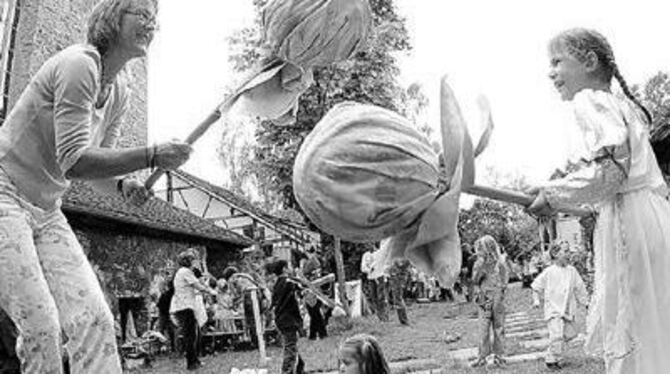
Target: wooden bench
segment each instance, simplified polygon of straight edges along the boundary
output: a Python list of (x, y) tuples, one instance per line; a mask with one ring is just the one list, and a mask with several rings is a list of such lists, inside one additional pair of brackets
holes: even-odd
[[(227, 344), (231, 347), (245, 339), (246, 334), (245, 329), (244, 318), (236, 317), (237, 318), (224, 319), (215, 321), (214, 330), (204, 332), (202, 336), (202, 345), (204, 349), (212, 352), (216, 351), (217, 347), (222, 347)], [(228, 327), (235, 327), (232, 330)]]

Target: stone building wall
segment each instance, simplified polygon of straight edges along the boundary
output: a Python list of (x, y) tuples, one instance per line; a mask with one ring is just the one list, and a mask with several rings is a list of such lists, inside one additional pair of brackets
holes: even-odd
[(216, 277), (220, 277), (222, 269), (237, 262), (240, 256), (239, 248), (206, 245), (201, 242), (166, 233), (162, 234), (153, 232), (137, 227), (114, 224), (106, 227), (97, 221), (93, 224), (85, 223), (86, 217), (68, 217), (81, 244), (99, 280), (112, 311), (123, 320), (119, 314), (121, 300), (136, 299), (139, 303), (133, 310), (137, 332), (141, 335), (150, 324), (149, 317), (151, 308), (164, 288), (165, 282), (170, 280), (178, 268), (177, 256), (180, 252), (192, 248), (197, 250), (202, 258), (206, 258), (208, 270)]
[(160, 284), (177, 269), (176, 259), (178, 254), (186, 249), (193, 248), (197, 250), (202, 258), (206, 258), (208, 269), (215, 277), (219, 277), (223, 268), (239, 261), (239, 249), (207, 246), (200, 242), (182, 238), (143, 234), (139, 228), (131, 232), (125, 230), (109, 229), (81, 224), (75, 220), (73, 224), (78, 238), (98, 275), (106, 286), (109, 293), (118, 297), (145, 296), (156, 292)]
[[(16, 33), (11, 75), (9, 82), (9, 99), (8, 108), (11, 109), (32, 76), (50, 56), (72, 44), (86, 42), (86, 20), (98, 0), (19, 0), (19, 21)], [(126, 70), (126, 80), (131, 90), (130, 107), (118, 146), (125, 147), (143, 145), (147, 143), (147, 72), (146, 59), (139, 59), (130, 62)]]

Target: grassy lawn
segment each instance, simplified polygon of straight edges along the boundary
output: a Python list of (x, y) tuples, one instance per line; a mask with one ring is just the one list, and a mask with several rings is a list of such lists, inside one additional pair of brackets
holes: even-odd
[[(397, 362), (421, 359), (430, 359), (439, 363), (445, 373), (541, 373), (547, 371), (542, 361), (511, 364), (504, 368), (481, 368), (473, 369), (447, 359), (445, 353), (449, 350), (476, 346), (476, 308), (468, 303), (441, 303), (414, 304), (409, 307), (411, 326), (401, 326), (393, 314), (390, 322), (382, 323), (372, 317), (356, 319), (347, 324), (340, 321), (330, 322), (328, 339), (313, 341), (301, 339), (299, 343), (299, 350), (305, 361), (307, 371), (316, 373), (337, 370), (337, 349), (341, 340), (351, 335), (363, 332), (374, 335), (379, 339), (388, 361)], [(198, 373), (208, 373), (227, 374), (234, 367), (241, 369), (258, 366), (258, 351), (220, 353), (203, 358), (204, 367)], [(599, 360), (586, 357), (580, 348), (572, 348), (567, 353), (567, 365), (560, 373), (603, 373), (605, 368)], [(183, 358), (163, 358), (156, 361), (153, 369), (136, 369), (131, 371), (142, 374), (159, 373), (177, 373), (186, 372)], [(509, 291), (506, 302), (508, 313), (529, 310), (531, 301), (530, 291), (516, 286)], [(267, 353), (271, 358), (268, 367), (270, 373), (278, 373), (281, 362), (281, 347), (270, 346)], [(511, 340), (506, 342), (506, 354), (511, 355), (523, 351), (518, 342)], [(447, 344), (444, 339), (446, 333), (461, 336), (460, 340)]]

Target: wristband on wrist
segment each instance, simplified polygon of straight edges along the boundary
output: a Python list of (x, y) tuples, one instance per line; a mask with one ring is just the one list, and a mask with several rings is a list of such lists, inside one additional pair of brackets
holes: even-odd
[(150, 152), (150, 147), (148, 146), (144, 148), (145, 152), (145, 167), (150, 167), (151, 163), (151, 158), (149, 154)]
[(150, 167), (153, 171), (156, 167), (156, 160), (157, 146), (155, 143), (152, 147), (152, 151), (150, 160), (149, 165), (150, 163)]
[(116, 187), (118, 192), (123, 195), (123, 185), (125, 178), (121, 178), (117, 180)]

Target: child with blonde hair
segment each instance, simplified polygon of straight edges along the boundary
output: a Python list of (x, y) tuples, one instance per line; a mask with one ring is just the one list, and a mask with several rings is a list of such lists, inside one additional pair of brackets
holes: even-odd
[(477, 259), (473, 267), (472, 281), (476, 289), (475, 302), (479, 308), (480, 329), (479, 357), (472, 363), (473, 367), (483, 366), (488, 356), (493, 353), (493, 360), (496, 365), (504, 364), (506, 360), (502, 359), (503, 349), (504, 321), (505, 317), (504, 302), (504, 295), (508, 280), (508, 272), (506, 266), (500, 259), (500, 249), (494, 238), (486, 234), (474, 243)]
[(347, 374), (390, 374), (391, 372), (378, 341), (372, 335), (363, 334), (359, 334), (346, 339), (342, 344), (340, 348), (340, 373)]
[[(572, 102), (576, 119), (583, 136), (585, 152), (576, 170), (531, 191), (538, 194), (528, 211), (540, 215), (550, 215), (557, 209), (588, 204), (596, 207), (598, 215), (594, 236), (595, 268), (594, 291), (587, 321), (587, 351), (605, 358), (607, 374), (646, 374), (667, 372), (670, 367), (670, 319), (666, 316), (670, 306), (670, 204), (665, 198), (667, 187), (649, 141), (650, 115), (631, 92), (621, 73), (610, 45), (603, 35), (593, 30), (578, 28), (562, 32), (549, 43), (550, 77), (563, 100)], [(614, 78), (624, 95), (613, 93), (611, 85)]]

